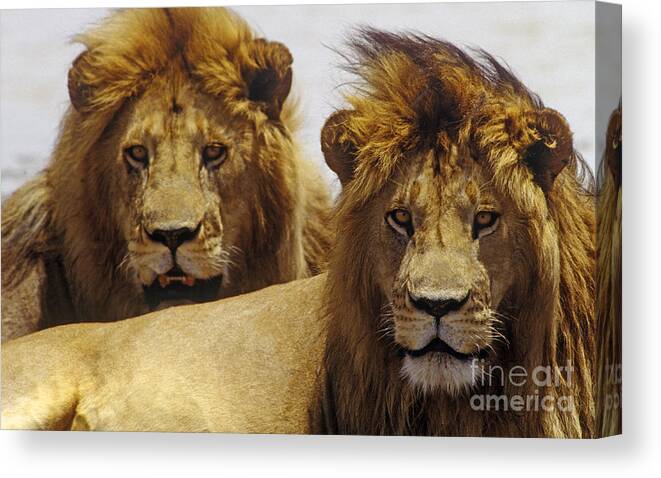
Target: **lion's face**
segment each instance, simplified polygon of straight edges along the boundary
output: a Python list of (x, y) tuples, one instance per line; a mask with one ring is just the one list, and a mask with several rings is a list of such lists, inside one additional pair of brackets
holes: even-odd
[[(157, 9), (125, 11), (112, 15), (99, 26), (77, 37), (86, 47), (69, 68), (67, 84), (72, 107), (69, 124), (81, 131), (66, 132), (64, 163), (77, 169), (62, 182), (73, 190), (80, 185), (88, 201), (81, 214), (69, 208), (79, 224), (98, 244), (90, 258), (88, 240), (72, 238), (72, 274), (81, 282), (106, 281), (115, 290), (101, 314), (111, 320), (176, 303), (206, 301), (237, 294), (299, 273), (299, 260), (285, 262), (284, 257), (295, 248), (285, 243), (298, 218), (295, 149), (289, 130), (290, 108), (285, 106), (292, 82), (292, 55), (283, 44), (255, 37), (245, 22), (225, 9)], [(94, 297), (96, 290), (77, 294)], [(76, 174), (86, 178), (74, 185)]]
[(137, 286), (143, 288), (147, 301), (152, 308), (192, 301), (203, 301), (217, 298), (220, 288), (230, 280), (231, 264), (239, 252), (236, 247), (242, 220), (250, 216), (248, 201), (240, 199), (250, 197), (251, 162), (252, 130), (246, 121), (232, 116), (220, 101), (195, 88), (191, 83), (175, 84), (171, 77), (158, 80), (138, 99), (128, 103), (120, 113), (117, 124), (122, 125), (104, 141), (115, 157), (114, 171), (124, 204), (118, 217), (127, 246), (127, 253), (123, 266)]
[(496, 310), (512, 285), (516, 274), (513, 268), (515, 248), (512, 238), (512, 218), (507, 206), (490, 185), (480, 165), (469, 157), (469, 153), (453, 146), (447, 155), (430, 153), (420, 157), (405, 175), (400, 175), (386, 188), (372, 213), (377, 244), (374, 248), (378, 284), (389, 302), (383, 319), (397, 346), (403, 351), (402, 375), (413, 385), (427, 391), (441, 388), (450, 393), (455, 393), (474, 383), (478, 377), (480, 360), (492, 352), (500, 334), (498, 330), (499, 316)]

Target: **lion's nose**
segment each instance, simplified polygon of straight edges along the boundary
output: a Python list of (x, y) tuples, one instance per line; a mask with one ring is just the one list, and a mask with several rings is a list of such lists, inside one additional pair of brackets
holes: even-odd
[(414, 307), (436, 318), (439, 318), (449, 313), (449, 312), (458, 310), (464, 306), (469, 297), (470, 293), (467, 293), (462, 299), (450, 298), (433, 298), (422, 296), (415, 296), (409, 292), (409, 300)]
[(156, 229), (150, 232), (148, 230), (147, 233), (152, 240), (159, 242), (165, 245), (173, 252), (182, 244), (195, 238), (200, 230), (200, 224), (194, 229), (187, 227), (168, 229)]

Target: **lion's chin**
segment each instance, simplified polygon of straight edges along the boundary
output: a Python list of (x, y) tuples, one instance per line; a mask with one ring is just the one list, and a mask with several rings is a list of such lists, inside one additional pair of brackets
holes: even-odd
[(455, 396), (470, 390), (480, 379), (482, 369), (479, 358), (467, 359), (458, 358), (444, 352), (431, 352), (418, 356), (406, 354), (402, 362), (401, 373), (404, 379), (414, 388), (426, 393), (430, 393), (440, 391)]
[(160, 276), (148, 286), (143, 286), (145, 299), (151, 311), (163, 309), (170, 306), (206, 302), (217, 300), (220, 296), (224, 276), (220, 275), (207, 279), (197, 279), (181, 274), (169, 273), (165, 277)]

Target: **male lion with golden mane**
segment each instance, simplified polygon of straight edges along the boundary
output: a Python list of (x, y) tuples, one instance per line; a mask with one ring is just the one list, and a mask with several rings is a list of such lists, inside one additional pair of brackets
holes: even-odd
[(68, 87), (72, 106), (63, 120), (59, 139), (48, 168), (5, 202), (2, 211), (2, 338), (7, 339), (62, 323), (86, 321), (115, 321), (174, 304), (209, 301), (316, 274), (323, 268), (329, 243), (328, 214), (330, 198), (325, 184), (310, 162), (301, 159), (292, 134), (294, 110), (286, 102), (292, 82), (292, 56), (284, 45), (255, 37), (243, 20), (225, 9), (135, 9), (114, 13), (100, 25), (76, 38), (87, 47), (69, 70)]
[[(595, 428), (592, 389), (594, 286), (594, 212), (592, 195), (583, 187), (568, 125), (560, 114), (548, 108), (506, 69), (484, 52), (476, 59), (447, 43), (428, 38), (366, 30), (353, 42), (354, 70), (363, 82), (348, 98), (351, 108), (331, 115), (321, 134), (325, 159), (344, 184), (336, 214), (337, 233), (328, 273), (211, 304), (174, 308), (115, 324), (66, 326), (14, 341), (3, 349), (3, 427), (240, 432), (591, 437)], [(474, 395), (505, 395), (509, 409), (475, 410)], [(517, 368), (516, 381), (495, 371)], [(27, 373), (26, 364), (36, 362), (45, 364)]]

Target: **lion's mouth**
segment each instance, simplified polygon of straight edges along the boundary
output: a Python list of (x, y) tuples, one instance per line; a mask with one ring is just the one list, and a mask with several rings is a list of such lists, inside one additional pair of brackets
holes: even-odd
[(169, 305), (206, 302), (216, 300), (219, 296), (222, 283), (222, 275), (217, 276), (209, 279), (199, 279), (186, 274), (178, 268), (174, 268), (165, 274), (160, 274), (153, 283), (148, 286), (143, 287), (146, 300), (150, 310), (154, 310), (165, 304)]
[(456, 350), (444, 341), (439, 338), (435, 338), (421, 349), (413, 350), (404, 348), (403, 351), (405, 354), (415, 358), (424, 356), (430, 353), (445, 353), (460, 360), (483, 359), (487, 358), (489, 353), (487, 349), (483, 349), (471, 354), (462, 353)]

